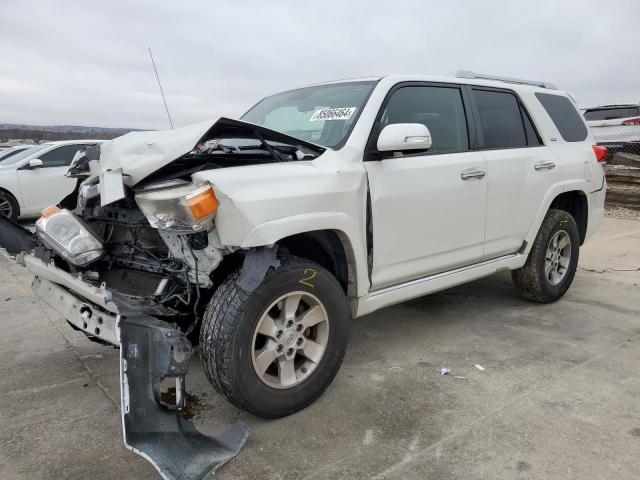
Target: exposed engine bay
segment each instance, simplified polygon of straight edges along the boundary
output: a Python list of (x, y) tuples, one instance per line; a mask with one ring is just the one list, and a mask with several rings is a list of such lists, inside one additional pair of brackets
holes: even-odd
[[(109, 291), (112, 295), (140, 313), (171, 322), (189, 333), (194, 329), (213, 287), (211, 275), (226, 254), (234, 253), (236, 249), (222, 246), (213, 225), (217, 201), (210, 186), (193, 185), (190, 178), (195, 172), (228, 167), (314, 159), (323, 152), (323, 148), (283, 134), (247, 123), (228, 119), (219, 119), (187, 152), (147, 175), (134, 185), (125, 185), (130, 175), (124, 172), (122, 186), (123, 198), (110, 202), (102, 195), (113, 181), (105, 176), (105, 167), (98, 151), (88, 151), (85, 157), (76, 162), (68, 175), (78, 178), (77, 189), (59, 204), (83, 224), (74, 228), (71, 219), (65, 219), (70, 224), (61, 229), (86, 228), (86, 236), (94, 238), (97, 247), (95, 258), (80, 262), (72, 260), (58, 242), (52, 240), (43, 221), (39, 219), (37, 233), (46, 246), (36, 249), (36, 256), (78, 277), (85, 282)], [(50, 215), (61, 216), (53, 210)]]

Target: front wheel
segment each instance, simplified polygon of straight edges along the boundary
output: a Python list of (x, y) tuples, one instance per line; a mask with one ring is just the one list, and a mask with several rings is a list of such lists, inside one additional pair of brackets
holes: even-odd
[(18, 203), (14, 197), (10, 193), (0, 190), (0, 216), (4, 216), (12, 220), (16, 220), (19, 215), (19, 207)]
[(234, 405), (261, 417), (274, 418), (285, 416), (304, 408), (317, 399), (329, 385), (338, 371), (345, 353), (349, 332), (349, 307), (344, 291), (336, 279), (321, 266), (300, 257), (281, 256), (279, 268), (269, 270), (260, 284), (251, 292), (246, 292), (238, 283), (240, 271), (230, 275), (217, 289), (204, 316), (200, 337), (202, 362), (208, 378), (216, 390)]
[(512, 271), (512, 277), (514, 284), (520, 295), (530, 300), (545, 303), (553, 302), (563, 296), (570, 286), (574, 278), (578, 263), (580, 240), (577, 226), (572, 216), (567, 212), (560, 210), (550, 209), (545, 217), (531, 249), (528, 259), (522, 268)]

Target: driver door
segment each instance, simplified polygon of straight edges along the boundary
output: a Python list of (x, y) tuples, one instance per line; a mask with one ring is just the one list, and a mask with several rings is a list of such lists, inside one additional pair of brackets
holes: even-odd
[[(470, 151), (470, 133), (466, 113), (470, 110), (461, 89), (454, 85), (428, 85), (410, 83), (397, 85), (387, 97), (377, 120), (365, 161), (369, 184), (371, 203), (373, 261), (371, 277), (374, 290), (478, 262), (482, 260), (487, 195), (486, 162), (481, 152)], [(430, 130), (433, 144), (429, 151), (383, 154), (375, 149), (377, 136), (384, 126), (398, 123), (422, 123)]]
[(87, 145), (83, 144), (71, 144), (57, 147), (37, 157), (44, 163), (40, 168), (30, 168), (27, 164), (17, 171), (24, 204), (23, 215), (34, 215), (40, 213), (44, 208), (57, 204), (74, 190), (77, 179), (64, 177), (77, 151), (85, 149)]

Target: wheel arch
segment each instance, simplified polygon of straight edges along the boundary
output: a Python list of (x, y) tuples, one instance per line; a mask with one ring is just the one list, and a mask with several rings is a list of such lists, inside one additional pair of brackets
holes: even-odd
[(573, 217), (577, 225), (580, 238), (580, 246), (584, 243), (586, 236), (588, 224), (589, 210), (587, 197), (585, 192), (581, 190), (570, 190), (562, 193), (556, 196), (550, 204), (549, 209), (555, 209), (565, 211)]

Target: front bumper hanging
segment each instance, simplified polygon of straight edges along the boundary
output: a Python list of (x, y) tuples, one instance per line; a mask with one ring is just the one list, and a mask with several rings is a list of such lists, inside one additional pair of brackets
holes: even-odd
[[(136, 314), (129, 316), (120, 316), (117, 327), (120, 343), (120, 364), (122, 415), (124, 440), (126, 447), (150, 461), (165, 479), (196, 480), (202, 479), (236, 455), (245, 443), (250, 430), (244, 423), (237, 422), (221, 436), (211, 437), (201, 434), (191, 422), (171, 411), (184, 407), (185, 391), (185, 379), (193, 347), (184, 333), (153, 317)], [(160, 384), (165, 379), (176, 379), (176, 405), (168, 405), (161, 399)]]
[[(26, 253), (40, 246), (40, 242), (34, 234), (0, 215), (0, 248), (4, 249), (34, 274), (34, 292), (61, 314), (76, 328), (97, 339), (120, 346), (121, 411), (124, 442), (127, 448), (151, 462), (166, 480), (201, 480), (237, 454), (248, 438), (249, 428), (239, 421), (220, 436), (212, 437), (201, 434), (191, 422), (181, 417), (177, 411), (183, 407), (186, 398), (185, 379), (192, 354), (192, 345), (183, 332), (167, 323), (150, 316), (138, 313), (125, 303), (112, 298), (109, 291), (89, 285), (52, 264)], [(161, 384), (166, 379), (176, 380), (175, 404), (168, 404), (162, 399)]]

